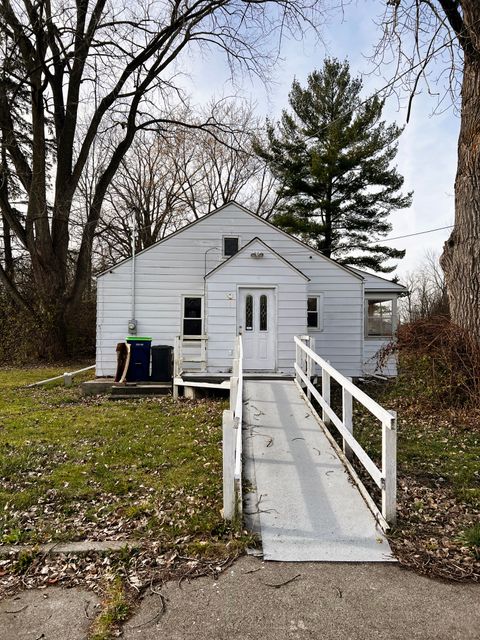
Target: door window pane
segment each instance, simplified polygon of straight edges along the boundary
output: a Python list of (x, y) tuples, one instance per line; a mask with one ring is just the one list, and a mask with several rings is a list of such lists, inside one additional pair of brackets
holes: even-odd
[(252, 295), (248, 294), (245, 299), (245, 331), (253, 331), (253, 299)]
[(268, 314), (267, 299), (267, 295), (262, 294), (260, 297), (260, 331), (267, 331), (267, 320)]

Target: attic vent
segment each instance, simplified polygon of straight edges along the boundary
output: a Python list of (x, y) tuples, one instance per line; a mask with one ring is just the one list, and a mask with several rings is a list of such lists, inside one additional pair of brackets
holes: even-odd
[(238, 252), (239, 246), (239, 237), (223, 237), (223, 253), (224, 257), (229, 257), (234, 255)]

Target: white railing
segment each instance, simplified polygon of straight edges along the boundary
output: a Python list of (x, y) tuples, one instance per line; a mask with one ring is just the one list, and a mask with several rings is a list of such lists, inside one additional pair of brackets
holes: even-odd
[[(351, 380), (341, 374), (315, 352), (313, 340), (308, 336), (296, 336), (294, 340), (296, 345), (296, 360), (295, 365), (296, 383), (310, 402), (312, 396), (321, 407), (323, 424), (327, 427), (331, 422), (342, 436), (344, 460), (357, 483), (365, 499), (383, 526), (394, 523), (396, 518), (396, 451), (397, 441), (396, 426), (397, 420), (395, 411), (388, 411), (353, 384)], [(382, 466), (380, 470), (367, 453), (354, 437), (352, 403), (354, 397), (359, 402), (374, 416), (379, 420), (382, 426)], [(381, 491), (382, 503), (380, 511), (349, 462), (355, 455)], [(342, 418), (340, 419), (330, 405), (330, 383), (332, 377), (342, 388)], [(317, 367), (321, 370), (322, 388), (321, 394), (311, 381)]]
[[(182, 336), (176, 336), (174, 341), (173, 364), (173, 398), (178, 399), (178, 389), (180, 385), (178, 383), (182, 381), (182, 374), (187, 370), (193, 371), (206, 372), (207, 368), (207, 344), (208, 338), (205, 334), (197, 338), (187, 339)], [(197, 355), (193, 355), (191, 352), (196, 347)], [(190, 349), (185, 349), (187, 345)]]
[[(174, 377), (179, 377), (184, 370), (186, 364), (200, 365), (198, 370), (205, 373), (207, 366), (207, 342), (208, 338), (205, 334), (191, 339), (180, 336), (176, 336), (174, 346)], [(190, 353), (196, 349), (198, 355)], [(186, 347), (188, 346), (190, 348), (188, 353)]]
[(232, 520), (241, 516), (242, 504), (242, 435), (243, 413), (243, 348), (241, 336), (237, 336), (235, 340), (232, 374), (230, 381), (230, 409), (223, 412), (223, 514), (225, 519)]
[(27, 385), (27, 388), (38, 386), (57, 380), (63, 379), (64, 386), (71, 387), (73, 382), (74, 377), (79, 374), (90, 370), (95, 369), (96, 365), (94, 364), (76, 371), (72, 372), (66, 372), (60, 375), (47, 379), (43, 380)]

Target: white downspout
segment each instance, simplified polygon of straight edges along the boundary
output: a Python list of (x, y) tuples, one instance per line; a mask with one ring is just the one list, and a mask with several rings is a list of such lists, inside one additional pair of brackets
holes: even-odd
[(131, 274), (131, 318), (128, 324), (128, 329), (130, 334), (136, 334), (137, 328), (137, 323), (135, 317), (136, 310), (135, 307), (135, 278), (136, 256), (135, 252), (136, 246), (135, 238), (136, 234), (136, 218), (135, 213), (133, 213), (132, 236), (132, 251)]
[[(207, 288), (206, 278), (207, 272), (207, 254), (211, 251), (218, 248), (214, 246), (207, 249), (204, 253), (204, 272), (203, 295), (203, 300), (204, 310), (203, 308), (204, 322), (203, 335), (208, 336), (208, 311)], [(206, 359), (207, 361), (206, 365), (208, 365), (208, 341), (206, 347), (207, 351), (207, 355)]]

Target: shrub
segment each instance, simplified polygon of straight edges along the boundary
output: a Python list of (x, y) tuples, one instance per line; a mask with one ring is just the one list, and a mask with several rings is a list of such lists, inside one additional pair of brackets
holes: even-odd
[(408, 383), (412, 390), (421, 398), (428, 399), (442, 406), (478, 406), (480, 401), (480, 345), (476, 338), (444, 316), (436, 316), (415, 321), (399, 326), (397, 343), (387, 346), (380, 355), (380, 359), (386, 358), (395, 350), (399, 355), (401, 375), (408, 376)]
[[(0, 365), (22, 365), (49, 361), (48, 345), (52, 342), (47, 329), (40, 317), (27, 313), (14, 304), (8, 296), (0, 289)], [(82, 304), (81, 312), (76, 314), (73, 322), (69, 323), (67, 333), (68, 359), (75, 360), (91, 357), (94, 353), (95, 345), (95, 296), (93, 292)]]

